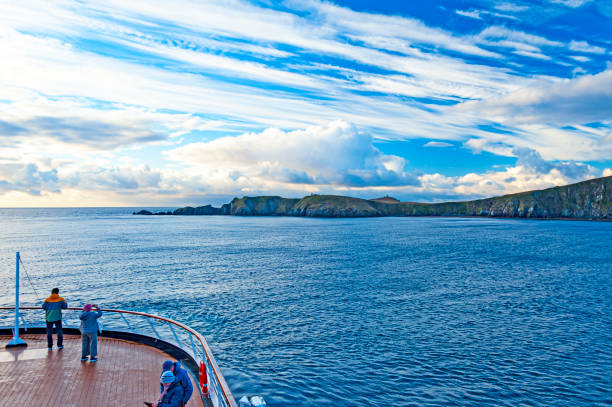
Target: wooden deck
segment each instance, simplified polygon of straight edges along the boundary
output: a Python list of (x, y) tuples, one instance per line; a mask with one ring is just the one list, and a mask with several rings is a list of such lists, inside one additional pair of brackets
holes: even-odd
[[(11, 337), (0, 336), (0, 407), (29, 406), (92, 407), (123, 406), (144, 407), (143, 401), (156, 402), (159, 395), (159, 378), (163, 361), (173, 358), (158, 349), (133, 342), (108, 338), (98, 338), (98, 363), (80, 362), (81, 350), (81, 338), (76, 335), (64, 335), (64, 349), (48, 351), (45, 335), (26, 335), (21, 337), (28, 343), (28, 347), (4, 349)], [(191, 380), (194, 385), (194, 394), (187, 405), (189, 407), (199, 407), (203, 406), (197, 390), (197, 384)]]

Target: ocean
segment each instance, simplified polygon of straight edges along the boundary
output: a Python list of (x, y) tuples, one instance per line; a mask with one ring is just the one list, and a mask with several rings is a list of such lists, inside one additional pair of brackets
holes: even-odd
[(603, 406), (612, 404), (612, 222), (508, 220), (471, 218), (381, 218), (335, 219), (209, 216), (185, 217), (130, 215), (135, 208), (89, 208), (85, 209), (0, 209), (0, 283), (3, 287), (0, 305), (13, 305), (15, 251), (19, 251), (32, 284), (22, 279), (22, 305), (37, 305), (57, 285), (71, 307), (93, 302), (109, 307), (156, 313), (184, 322), (205, 335), (235, 396), (261, 394), (271, 406), (461, 406), (484, 405), (507, 406)]

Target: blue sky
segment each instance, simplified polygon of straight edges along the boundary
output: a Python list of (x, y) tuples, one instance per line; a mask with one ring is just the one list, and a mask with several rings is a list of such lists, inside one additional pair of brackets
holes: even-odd
[(144, 2), (4, 2), (0, 16), (0, 198), (0, 206), (80, 206), (220, 204), (236, 196), (270, 194), (297, 197), (312, 193), (335, 193), (370, 198), (388, 194), (404, 200), (438, 201), (467, 199), (548, 187), (612, 174), (612, 2), (581, 0), (515, 1), (347, 1), (325, 2), (312, 0), (268, 1), (178, 1), (171, 3), (153, 0)]

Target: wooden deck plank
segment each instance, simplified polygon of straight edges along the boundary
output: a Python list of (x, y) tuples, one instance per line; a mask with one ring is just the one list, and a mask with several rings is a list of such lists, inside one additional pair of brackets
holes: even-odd
[[(159, 377), (162, 362), (167, 359), (174, 360), (171, 356), (155, 348), (132, 342), (109, 338), (98, 338), (98, 363), (80, 362), (81, 350), (81, 338), (77, 335), (64, 335), (64, 350), (58, 351), (55, 347), (52, 352), (47, 350), (45, 335), (35, 335), (27, 334), (22, 337), (28, 344), (27, 348), (4, 349), (5, 344), (12, 338), (0, 335), (0, 407), (27, 406), (60, 405), (66, 407), (105, 407), (109, 405), (134, 406), (143, 406), (142, 401), (156, 401), (159, 395)], [(194, 393), (187, 407), (202, 407), (203, 405), (197, 391), (197, 384), (192, 380), (194, 387)]]

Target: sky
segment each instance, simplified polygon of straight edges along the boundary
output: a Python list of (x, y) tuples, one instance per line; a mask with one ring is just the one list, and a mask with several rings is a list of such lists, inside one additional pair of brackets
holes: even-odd
[(313, 193), (373, 198), (389, 195), (405, 201), (431, 202), (465, 200), (543, 188), (612, 175), (612, 0), (468, 1), (229, 0), (217, 1), (0, 1), (0, 207), (147, 206), (219, 205), (236, 197), (260, 195), (299, 197)]

